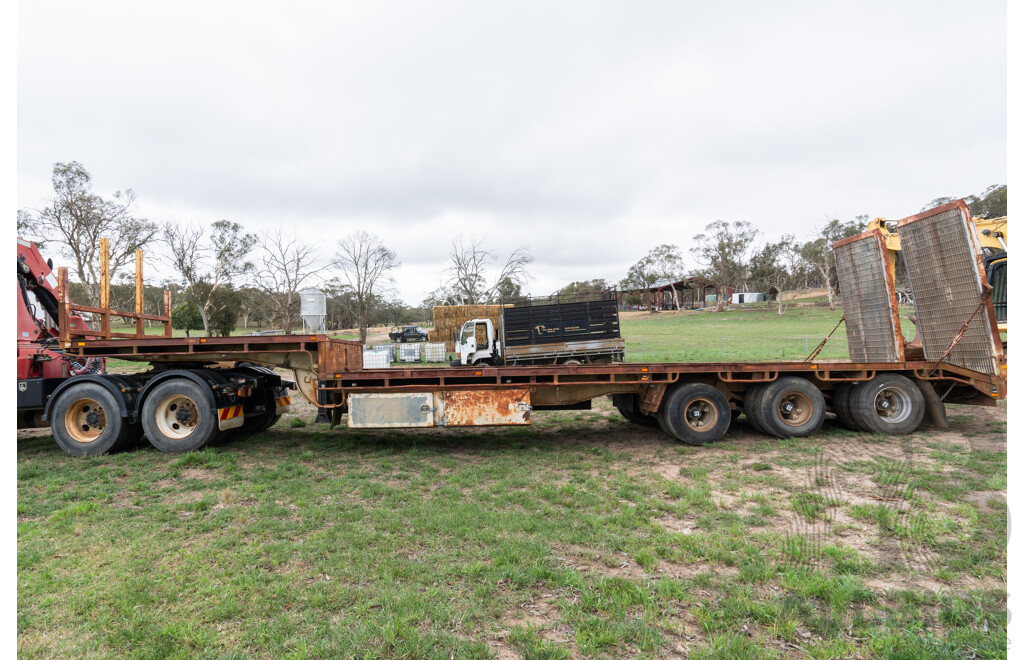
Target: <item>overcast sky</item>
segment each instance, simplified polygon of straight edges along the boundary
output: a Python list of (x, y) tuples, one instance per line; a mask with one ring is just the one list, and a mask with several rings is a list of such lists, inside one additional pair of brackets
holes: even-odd
[(749, 220), (769, 239), (788, 232), (805, 239), (826, 217), (907, 216), (937, 196), (964, 196), (1007, 181), (1005, 2), (577, 2), (147, 3), (137, 2), (25, 2), (18, 6), (18, 206), (38, 209), (51, 193), (49, 178), (54, 162), (78, 160), (93, 174), (96, 193), (135, 188), (141, 215), (157, 221), (208, 223), (225, 217), (262, 233), (282, 225), (317, 245), (324, 261), (334, 253), (337, 240), (358, 228), (374, 232), (396, 251), (403, 265), (395, 274), (397, 293), (408, 303), (416, 304), (438, 285), (452, 238), (485, 237), (500, 256), (521, 245), (533, 253), (531, 292), (544, 295), (573, 280), (623, 277), (629, 266), (660, 242), (688, 248), (692, 237), (712, 220)]

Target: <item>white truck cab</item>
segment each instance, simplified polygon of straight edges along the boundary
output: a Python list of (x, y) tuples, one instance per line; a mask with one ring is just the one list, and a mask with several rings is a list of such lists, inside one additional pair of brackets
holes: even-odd
[[(455, 347), (459, 365), (466, 366), (484, 363), (489, 364), (495, 364), (496, 360), (501, 354), (501, 342), (496, 340), (494, 324), (490, 319), (471, 319), (464, 324)], [(481, 345), (477, 346), (477, 326), (484, 326), (486, 339)]]

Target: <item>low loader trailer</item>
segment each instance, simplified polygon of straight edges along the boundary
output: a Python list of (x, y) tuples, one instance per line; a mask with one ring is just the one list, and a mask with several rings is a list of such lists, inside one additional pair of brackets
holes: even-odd
[[(121, 375), (88, 373), (50, 380), (31, 402), (37, 414), (23, 416), (49, 425), (58, 444), (71, 455), (94, 455), (116, 450), (144, 434), (155, 447), (171, 453), (198, 449), (222, 435), (254, 432), (271, 426), (290, 403), (288, 393), (295, 390), (338, 424), (354, 428), (399, 428), (529, 424), (533, 410), (588, 409), (593, 399), (607, 395), (628, 422), (657, 428), (679, 441), (700, 446), (720, 439), (740, 413), (760, 433), (777, 437), (808, 437), (819, 429), (829, 411), (850, 429), (894, 435), (914, 432), (924, 421), (942, 426), (945, 402), (993, 406), (1006, 396), (1006, 366), (988, 287), (965, 204), (957, 202), (900, 221), (904, 258), (915, 297), (917, 333), (913, 342), (905, 342), (901, 329), (888, 253), (877, 229), (835, 244), (851, 360), (816, 360), (823, 343), (806, 360), (778, 362), (565, 364), (518, 366), (501, 365), (363, 370), (361, 344), (317, 335), (252, 336), (192, 338), (111, 335), (108, 320), (98, 329), (68, 327), (72, 312), (91, 311), (68, 302), (65, 270), (59, 278), (59, 345), (45, 350), (76, 361), (117, 359), (148, 363), (152, 369), (142, 374)], [(292, 370), (295, 381), (282, 381), (269, 367)]]

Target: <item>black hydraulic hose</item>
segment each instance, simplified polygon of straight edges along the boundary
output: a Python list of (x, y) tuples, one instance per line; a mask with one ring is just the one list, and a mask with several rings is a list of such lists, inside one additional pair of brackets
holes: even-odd
[(29, 315), (42, 334), (48, 334), (45, 327), (36, 316), (36, 310), (34, 305), (29, 301), (26, 280), (20, 271), (20, 262), (18, 277), (19, 287), (25, 307)]
[(36, 277), (32, 275), (31, 268), (24, 262), (24, 257), (20, 256), (17, 261), (17, 266), (19, 285), (25, 305), (30, 312), (37, 326), (46, 334), (46, 329), (35, 316), (35, 306), (30, 303), (26, 294), (30, 289), (46, 313), (51, 319), (55, 326), (59, 327), (59, 313), (58, 306), (55, 296), (48, 290), (40, 285)]

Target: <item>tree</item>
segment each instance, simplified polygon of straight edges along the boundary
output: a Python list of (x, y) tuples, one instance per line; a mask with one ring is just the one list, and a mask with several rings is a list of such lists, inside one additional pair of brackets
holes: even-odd
[(610, 288), (606, 280), (601, 278), (584, 281), (574, 281), (558, 290), (555, 295), (564, 296), (570, 296), (579, 294), (598, 293), (602, 293)]
[(261, 326), (270, 319), (267, 311), (273, 304), (268, 295), (264, 290), (254, 287), (243, 287), (235, 291), (235, 299), (238, 305), (238, 318), (242, 321), (243, 328), (247, 330), (250, 324)]
[(982, 218), (994, 218), (1007, 216), (1007, 185), (992, 185), (978, 196), (970, 196), (965, 199), (972, 216)]
[(206, 329), (208, 335), (228, 337), (235, 328), (240, 309), (240, 298), (230, 285), (226, 287), (221, 287), (213, 297), (212, 311), (209, 316)]
[(522, 285), (518, 282), (508, 277), (498, 282), (495, 291), (495, 296), (497, 300), (509, 300), (522, 297)]
[(639, 290), (643, 292), (644, 302), (647, 306), (650, 313), (656, 312), (651, 302), (650, 288), (659, 280), (659, 274), (655, 262), (649, 254), (630, 267), (625, 278), (620, 282), (621, 288), (628, 290)]
[(684, 260), (676, 245), (662, 244), (652, 249), (649, 254), (652, 263), (652, 267), (660, 280), (667, 281), (672, 292), (675, 309), (679, 309), (681, 305), (680, 295), (674, 284), (684, 277)]
[(795, 276), (800, 258), (793, 235), (783, 235), (778, 242), (768, 242), (752, 255), (750, 262), (750, 275), (752, 280), (759, 288), (763, 288), (767, 291), (774, 289), (777, 293), (776, 297), (778, 314), (783, 315), (787, 309), (783, 297), (783, 293), (786, 289), (790, 288)]
[(843, 222), (837, 219), (832, 219), (816, 229), (816, 237), (803, 245), (800, 251), (801, 257), (818, 271), (827, 290), (828, 300), (830, 310), (835, 310), (835, 298), (836, 284), (835, 275), (836, 269), (833, 245), (836, 241), (859, 234), (863, 229), (867, 216), (859, 216), (855, 221)]
[(732, 222), (716, 221), (706, 226), (704, 232), (695, 236), (693, 240), (696, 245), (690, 250), (696, 260), (703, 268), (703, 273), (706, 279), (714, 284), (719, 291), (716, 311), (722, 311), (727, 297), (723, 291), (730, 287), (737, 287), (746, 280), (748, 272), (747, 255), (753, 242), (759, 233), (749, 222), (741, 221)]
[(377, 236), (364, 231), (356, 231), (339, 242), (339, 251), (334, 262), (342, 271), (355, 296), (357, 321), (359, 328), (360, 341), (365, 343), (366, 339), (370, 302), (378, 285), (388, 278), (390, 273), (400, 265), (395, 252), (385, 247)]
[(18, 230), (40, 241), (50, 241), (60, 246), (60, 253), (72, 261), (72, 269), (85, 287), (86, 295), (92, 306), (99, 306), (100, 260), (100, 238), (108, 238), (110, 242), (109, 273), (112, 282), (123, 266), (134, 260), (134, 252), (150, 242), (158, 231), (157, 225), (133, 214), (136, 197), (132, 189), (114, 192), (112, 200), (107, 200), (91, 191), (92, 183), (91, 176), (79, 162), (72, 162), (54, 164), (51, 178), (54, 196), (48, 207), (33, 214), (19, 212)]
[[(19, 237), (24, 236), (30, 236), (35, 234), (34, 216), (28, 210), (22, 209), (17, 210), (17, 219), (16, 223), (17, 233)], [(36, 241), (38, 248), (42, 251), (45, 243), (42, 239)]]
[(190, 330), (197, 330), (205, 328), (198, 307), (192, 301), (186, 301), (181, 303), (173, 308), (171, 312), (171, 320), (172, 328), (177, 329), (185, 330), (187, 335)]
[[(1007, 185), (991, 185), (978, 195), (970, 195), (963, 198), (973, 216), (983, 218), (993, 218), (1007, 216)], [(954, 201), (957, 197), (937, 197), (923, 207), (920, 211), (926, 211), (941, 205)]]
[(228, 299), (219, 295), (223, 289), (231, 286), (235, 279), (252, 271), (254, 267), (246, 258), (257, 242), (255, 235), (244, 233), (240, 223), (221, 220), (212, 224), (208, 242), (203, 239), (207, 236), (206, 227), (182, 226), (167, 222), (164, 227), (164, 239), (170, 251), (169, 262), (180, 278), (183, 295), (196, 304), (202, 317), (205, 333), (211, 335), (210, 316), (216, 309), (216, 300), (225, 305)]
[(515, 286), (525, 286), (529, 278), (527, 267), (534, 259), (524, 247), (515, 248), (506, 260), (490, 286), (487, 285), (487, 270), (496, 258), (495, 253), (484, 246), (484, 239), (471, 239), (467, 246), (461, 236), (453, 240), (448, 271), (449, 280), (442, 286), (449, 290), (455, 299), (461, 304), (470, 305), (492, 303), (499, 298), (499, 288), (503, 286), (507, 290)]
[(421, 304), (422, 307), (430, 309), (434, 307), (456, 305), (462, 304), (462, 300), (458, 296), (454, 289), (446, 285), (442, 284), (424, 298)]
[(314, 266), (316, 260), (314, 247), (299, 240), (294, 234), (288, 236), (280, 229), (273, 233), (265, 235), (258, 241), (261, 249), (259, 266), (256, 271), (256, 284), (268, 294), (276, 309), (281, 320), (284, 332), (288, 335), (291, 331), (296, 304), (299, 300), (299, 292), (303, 286), (325, 268)]

